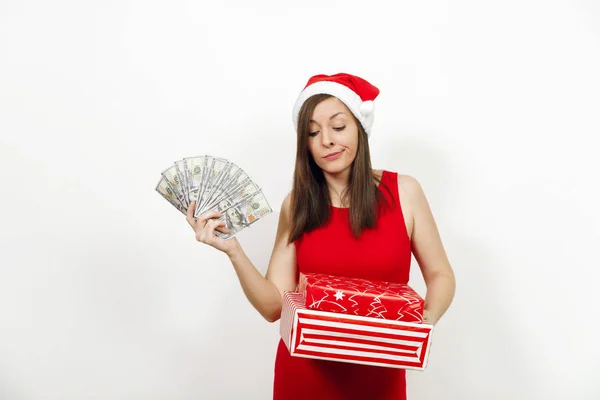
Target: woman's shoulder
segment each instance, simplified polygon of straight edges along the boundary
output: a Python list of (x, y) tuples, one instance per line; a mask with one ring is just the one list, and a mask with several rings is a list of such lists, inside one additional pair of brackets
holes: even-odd
[(378, 179), (383, 179), (384, 174), (393, 179), (397, 182), (398, 189), (401, 195), (410, 196), (410, 197), (419, 196), (423, 190), (421, 184), (417, 178), (412, 175), (404, 173), (399, 172), (394, 170), (384, 169), (378, 170), (373, 170), (373, 172)]
[(388, 169), (373, 169), (373, 174), (379, 179), (383, 178), (384, 174), (390, 177), (395, 177), (399, 184), (408, 185), (420, 185), (418, 180), (414, 176), (394, 170)]
[(281, 206), (280, 212), (288, 214), (291, 210), (292, 191), (289, 191), (284, 197)]

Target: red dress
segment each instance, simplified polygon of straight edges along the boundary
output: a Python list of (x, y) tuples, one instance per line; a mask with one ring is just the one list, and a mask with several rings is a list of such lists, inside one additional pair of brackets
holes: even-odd
[[(398, 194), (397, 173), (384, 170), (378, 189), (392, 205), (392, 209), (381, 212), (375, 228), (365, 230), (359, 239), (353, 238), (348, 220), (348, 209), (332, 207), (332, 214), (329, 223), (309, 233), (305, 234), (295, 242), (298, 272), (316, 272), (397, 282), (408, 284), (411, 260), (411, 242), (407, 232)], [(279, 340), (274, 371), (273, 400), (316, 400), (320, 399), (335, 400), (402, 400), (406, 399), (405, 370), (312, 359), (291, 356), (283, 341)], [(386, 185), (390, 192), (385, 189), (382, 184)]]

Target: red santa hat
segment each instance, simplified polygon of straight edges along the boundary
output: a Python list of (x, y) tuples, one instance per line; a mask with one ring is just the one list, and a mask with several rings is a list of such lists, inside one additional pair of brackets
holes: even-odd
[(318, 94), (329, 94), (334, 96), (344, 103), (354, 115), (359, 120), (368, 136), (370, 136), (374, 118), (374, 100), (380, 93), (379, 89), (360, 77), (344, 73), (340, 73), (332, 75), (326, 75), (322, 74), (311, 77), (304, 88), (300, 93), (293, 107), (293, 119), (295, 130), (297, 126), (300, 108), (309, 97)]

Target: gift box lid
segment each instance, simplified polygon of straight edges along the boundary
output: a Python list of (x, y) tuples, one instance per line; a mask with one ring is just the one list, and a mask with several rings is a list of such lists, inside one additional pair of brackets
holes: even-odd
[(305, 296), (307, 308), (311, 309), (379, 318), (409, 322), (423, 322), (424, 299), (414, 290), (408, 284), (348, 277), (318, 273), (301, 273), (297, 291)]

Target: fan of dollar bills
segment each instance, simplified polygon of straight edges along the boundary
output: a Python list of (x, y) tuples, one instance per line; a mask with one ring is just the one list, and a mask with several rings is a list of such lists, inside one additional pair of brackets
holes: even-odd
[(195, 218), (208, 211), (215, 210), (219, 211), (222, 215), (218, 220), (224, 220), (230, 231), (226, 234), (215, 230), (215, 234), (222, 238), (228, 239), (261, 218), (272, 212), (271, 208), (262, 191), (243, 170), (232, 162), (222, 158), (205, 155), (203, 156), (189, 157), (175, 162), (172, 166), (164, 170), (156, 187), (156, 191), (177, 209), (185, 215), (192, 201), (196, 201), (194, 213)]

